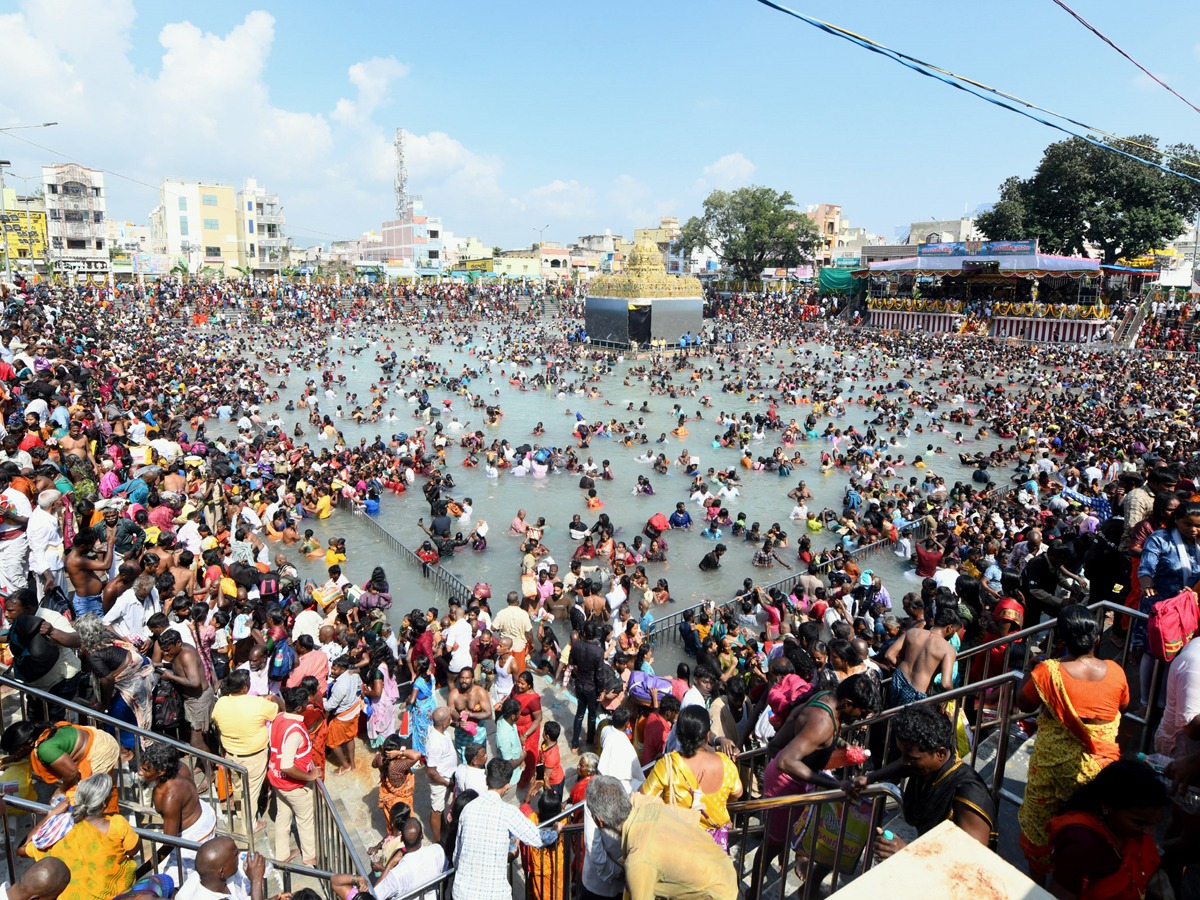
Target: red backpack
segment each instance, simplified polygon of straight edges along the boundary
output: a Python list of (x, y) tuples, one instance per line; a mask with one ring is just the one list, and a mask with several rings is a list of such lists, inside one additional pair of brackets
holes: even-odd
[(1187, 588), (1173, 597), (1155, 603), (1151, 609), (1147, 623), (1148, 639), (1147, 651), (1155, 658), (1169, 663), (1192, 638), (1200, 627), (1200, 609), (1197, 596), (1191, 589)]

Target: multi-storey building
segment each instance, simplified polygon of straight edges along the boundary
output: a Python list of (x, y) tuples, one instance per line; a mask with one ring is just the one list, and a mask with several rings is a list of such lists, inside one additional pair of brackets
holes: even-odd
[(42, 175), (50, 265), (56, 273), (73, 280), (107, 280), (110, 270), (105, 211), (106, 203), (104, 173), (74, 163), (42, 166)]
[(244, 270), (251, 270), (258, 274), (268, 274), (276, 272), (288, 264), (284, 217), (278, 194), (269, 192), (258, 185), (255, 179), (247, 179), (244, 188), (237, 195), (237, 213), (239, 256), (239, 267)]

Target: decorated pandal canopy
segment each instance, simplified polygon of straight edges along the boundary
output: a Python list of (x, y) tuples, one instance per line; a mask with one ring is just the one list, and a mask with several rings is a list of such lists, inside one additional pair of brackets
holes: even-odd
[[(1105, 304), (1045, 303), (1033, 298), (1023, 302), (996, 297), (989, 305), (990, 319), (985, 322), (964, 322), (967, 311), (958, 299), (922, 298), (916, 289), (912, 297), (874, 296), (867, 301), (872, 323), (881, 328), (941, 332), (982, 330), (996, 337), (1021, 337), (1039, 341), (1082, 341), (1094, 339), (1106, 326), (1111, 312)], [(853, 277), (894, 280), (907, 276), (915, 280), (946, 277), (976, 282), (1002, 282), (1006, 279), (1077, 278), (1099, 277), (1101, 268), (1098, 260), (1039, 253), (1036, 240), (1023, 241), (985, 242), (979, 241), (920, 245), (914, 257), (870, 263), (869, 268), (855, 271)]]

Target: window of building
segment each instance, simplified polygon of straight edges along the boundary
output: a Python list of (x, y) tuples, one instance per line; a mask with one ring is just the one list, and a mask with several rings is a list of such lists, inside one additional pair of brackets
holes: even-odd
[(179, 211), (187, 211), (187, 198), (182, 196), (178, 198), (178, 207)]
[(67, 249), (72, 250), (86, 250), (86, 242), (81, 239), (67, 239)]
[(101, 187), (92, 187), (92, 193), (94, 197), (101, 197)]
[(69, 223), (80, 223), (84, 222), (84, 212), (81, 210), (73, 210), (69, 209), (64, 212), (65, 221)]
[(249, 254), (254, 257), (256, 250), (255, 245), (252, 242), (249, 246)]
[(252, 220), (248, 220), (248, 230), (250, 234), (255, 234), (255, 222)]
[(103, 239), (96, 239), (96, 250), (104, 250), (104, 243), (105, 243)]
[(941, 235), (938, 233), (931, 233), (927, 235), (926, 242), (929, 243), (939, 243), (941, 240)]
[(83, 184), (76, 182), (68, 182), (63, 185), (63, 193), (68, 196), (82, 196), (85, 192), (85, 188)]
[(439, 236), (439, 232), (435, 230), (431, 230), (427, 233), (430, 239), (437, 239)]
[(51, 239), (51, 246), (55, 249), (62, 249), (63, 245), (63, 238), (56, 236)]
[(247, 204), (247, 212), (254, 212), (254, 205), (253, 201), (247, 201), (246, 206)]
[(48, 215), (51, 220), (62, 220), (62, 212), (58, 209), (50, 209)]
[(216, 194), (202, 194), (202, 203), (206, 206), (218, 206), (218, 199)]
[(179, 224), (180, 236), (186, 236), (189, 234), (188, 217), (180, 217)]
[(220, 258), (222, 255), (220, 246), (205, 246), (205, 258)]
[(219, 220), (214, 218), (205, 218), (203, 221), (203, 230), (219, 230), (220, 226)]
[(431, 260), (435, 260), (439, 259), (439, 250), (428, 250), (428, 258)]
[(101, 224), (103, 221), (103, 212), (97, 211), (93, 211), (93, 222), (96, 224)]
[(58, 194), (58, 186), (55, 184), (48, 184), (49, 194)]

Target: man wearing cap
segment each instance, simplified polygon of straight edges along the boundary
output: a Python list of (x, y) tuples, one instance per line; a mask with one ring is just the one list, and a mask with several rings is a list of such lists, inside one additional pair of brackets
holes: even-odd
[(65, 555), (62, 535), (58, 523), (58, 511), (61, 506), (62, 493), (55, 489), (49, 489), (39, 493), (37, 504), (31, 511), (25, 535), (29, 543), (29, 566), (32, 573), (37, 576), (37, 597), (40, 602), (47, 593), (57, 588), (65, 588)]

